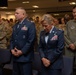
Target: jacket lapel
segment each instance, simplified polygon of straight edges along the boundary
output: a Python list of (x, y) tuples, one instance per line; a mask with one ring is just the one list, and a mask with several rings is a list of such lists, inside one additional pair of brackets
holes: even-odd
[(45, 31), (43, 31), (43, 33), (41, 35), (41, 39), (44, 44), (46, 44), (45, 39)]
[(57, 32), (56, 28), (54, 27), (51, 33), (49, 33), (49, 35), (47, 43), (48, 45), (48, 43)]

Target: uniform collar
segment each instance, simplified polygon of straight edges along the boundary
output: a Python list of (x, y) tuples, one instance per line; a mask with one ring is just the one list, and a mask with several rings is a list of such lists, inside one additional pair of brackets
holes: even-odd
[(51, 33), (54, 27), (53, 25), (52, 28), (49, 33)]

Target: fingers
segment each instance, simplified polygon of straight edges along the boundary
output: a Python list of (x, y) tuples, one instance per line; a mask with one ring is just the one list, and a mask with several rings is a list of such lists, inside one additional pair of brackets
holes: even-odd
[(45, 67), (51, 66), (50, 65), (50, 60), (49, 60), (45, 58), (42, 60), (42, 61)]
[(11, 51), (13, 55), (18, 57), (23, 54), (21, 50), (18, 50), (16, 47), (12, 50)]

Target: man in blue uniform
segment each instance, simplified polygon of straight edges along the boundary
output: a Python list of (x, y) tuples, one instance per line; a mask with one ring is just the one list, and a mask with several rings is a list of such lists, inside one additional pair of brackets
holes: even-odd
[(35, 34), (36, 32), (34, 23), (29, 21), (27, 18), (27, 15), (25, 10), (23, 9), (25, 8), (19, 7), (17, 9), (16, 7), (15, 16), (17, 21), (18, 19), (18, 22), (14, 25), (13, 30), (11, 41), (11, 47), (10, 45), (12, 56), (13, 54), (13, 75), (32, 75), (32, 60), (34, 53), (34, 49), (33, 45), (34, 47)]
[(54, 27), (53, 17), (51, 15), (47, 14), (45, 14), (44, 16), (43, 14), (42, 21), (41, 21), (43, 28), (44, 26), (44, 30), (42, 31), (41, 32), (40, 37), (39, 48), (39, 52), (41, 57), (42, 65), (41, 75), (61, 75), (61, 71), (63, 66), (63, 59), (62, 54), (64, 46), (64, 36), (63, 31), (58, 29)]

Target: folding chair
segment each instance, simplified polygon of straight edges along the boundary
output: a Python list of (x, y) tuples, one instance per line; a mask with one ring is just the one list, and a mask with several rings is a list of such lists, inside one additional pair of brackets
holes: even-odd
[(10, 62), (11, 58), (11, 53), (9, 49), (1, 49), (0, 47), (0, 75), (4, 74), (3, 73), (3, 69), (4, 65)]

